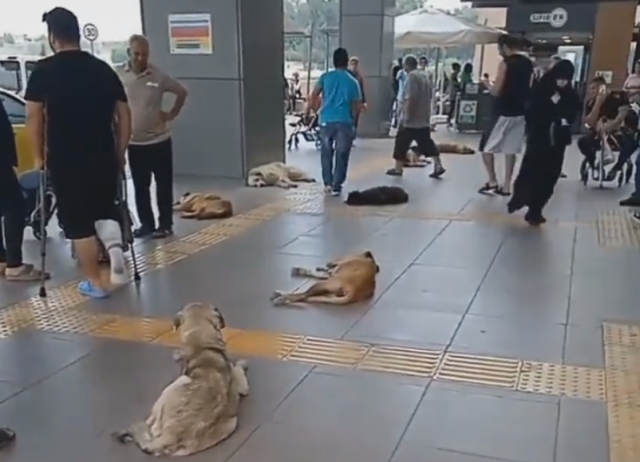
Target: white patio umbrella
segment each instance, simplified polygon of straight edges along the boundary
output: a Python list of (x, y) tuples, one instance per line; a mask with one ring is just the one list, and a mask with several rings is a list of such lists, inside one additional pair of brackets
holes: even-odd
[(449, 47), (462, 45), (495, 43), (504, 32), (498, 29), (474, 23), (441, 11), (430, 8), (423, 8), (395, 17), (395, 48), (404, 48)]

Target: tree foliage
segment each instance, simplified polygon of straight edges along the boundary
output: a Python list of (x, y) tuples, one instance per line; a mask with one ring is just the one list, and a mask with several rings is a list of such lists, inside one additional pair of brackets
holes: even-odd
[[(293, 61), (301, 61), (306, 62), (309, 58), (309, 49), (310, 41), (308, 35), (313, 35), (312, 62), (316, 65), (322, 65), (327, 59), (329, 52), (338, 46), (339, 19), (340, 13), (339, 0), (284, 0), (284, 20), (285, 32), (290, 33), (285, 39), (285, 59)], [(474, 46), (451, 48), (447, 50), (447, 57), (463, 62), (473, 59)], [(396, 14), (403, 14), (415, 10), (424, 6), (424, 0), (396, 0)], [(477, 13), (470, 8), (456, 8), (452, 14), (462, 17), (473, 22), (477, 22)], [(435, 56), (435, 50), (423, 50), (407, 50), (420, 55)]]

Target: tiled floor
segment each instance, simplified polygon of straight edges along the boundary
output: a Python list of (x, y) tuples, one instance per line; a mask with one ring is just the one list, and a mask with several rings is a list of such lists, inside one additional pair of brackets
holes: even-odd
[[(547, 212), (550, 223), (538, 231), (524, 226), (520, 217), (505, 217), (505, 200), (476, 194), (484, 179), (477, 156), (445, 156), (448, 172), (442, 181), (430, 180), (425, 170), (408, 171), (403, 179), (385, 177), (391, 141), (359, 141), (353, 155), (350, 188), (395, 183), (407, 188), (412, 201), (405, 207), (353, 211), (334, 198), (321, 198), (313, 188), (304, 192), (246, 189), (237, 184), (178, 178), (176, 192), (214, 190), (232, 198), (238, 216), (222, 223), (177, 222), (176, 243), (142, 243), (135, 248), (146, 269), (140, 285), (119, 288), (110, 300), (92, 303), (76, 296), (70, 282), (78, 276), (65, 244), (54, 236), (47, 245), (49, 265), (54, 274), (48, 306), (37, 299), (37, 287), (0, 284), (0, 416), (0, 421), (17, 429), (19, 444), (1, 456), (4, 462), (146, 460), (135, 448), (114, 445), (109, 433), (144, 416), (162, 388), (177, 375), (171, 352), (170, 318), (184, 303), (209, 300), (219, 307), (231, 329), (227, 333), (231, 352), (250, 357), (251, 394), (242, 405), (239, 430), (227, 442), (191, 460), (307, 462), (604, 462), (636, 462), (640, 443), (632, 423), (640, 419), (638, 377), (640, 329), (627, 325), (638, 321), (636, 274), (640, 268), (637, 234), (617, 211), (616, 202), (630, 190), (585, 188), (577, 183), (577, 153), (572, 152), (566, 166), (570, 178), (561, 181)], [(336, 255), (370, 249), (381, 264), (377, 294), (371, 302), (345, 307), (274, 308), (268, 298), (273, 289), (294, 289), (301, 281), (289, 278), (291, 266), (318, 266)], [(290, 155), (290, 161), (318, 175), (317, 152), (304, 149)], [(28, 256), (37, 259), (38, 244), (30, 239), (26, 245)]]

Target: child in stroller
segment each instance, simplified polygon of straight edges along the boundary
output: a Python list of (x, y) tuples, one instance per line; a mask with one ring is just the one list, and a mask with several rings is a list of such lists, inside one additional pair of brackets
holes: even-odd
[[(46, 230), (49, 223), (56, 211), (56, 199), (53, 191), (47, 178), (41, 178), (46, 174), (40, 170), (31, 170), (20, 175), (19, 179), (25, 201), (26, 207), (25, 221), (26, 225), (31, 228), (33, 235), (38, 241), (46, 238)], [(41, 181), (44, 181), (44, 208), (41, 205), (40, 189)], [(44, 229), (44, 235), (41, 233)]]
[(307, 117), (303, 114), (296, 114), (297, 119), (294, 121), (289, 123), (289, 126), (293, 128), (293, 130), (288, 139), (287, 144), (288, 150), (292, 150), (293, 148), (298, 149), (300, 141), (300, 136), (302, 136), (306, 142), (314, 143), (315, 148), (319, 150), (320, 148), (320, 144), (319, 127), (317, 114), (313, 114)]

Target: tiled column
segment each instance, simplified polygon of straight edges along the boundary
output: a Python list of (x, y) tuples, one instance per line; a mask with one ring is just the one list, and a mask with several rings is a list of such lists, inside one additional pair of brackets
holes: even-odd
[[(216, 177), (241, 178), (254, 166), (284, 159), (283, 54), (283, 0), (256, 1), (252, 0), (140, 0), (144, 31), (151, 43), (152, 62), (186, 84), (190, 95), (183, 112), (173, 126), (176, 173)], [(169, 29), (169, 16), (175, 14), (210, 14), (212, 26), (213, 50), (208, 54), (172, 53)]]
[(393, 96), (392, 91), (390, 71), (393, 63), (394, 33), (394, 21), (393, 14), (395, 7), (395, 0), (340, 0), (340, 45), (346, 48), (351, 56), (358, 56), (365, 83), (365, 89), (368, 105), (368, 109), (361, 117), (358, 130), (358, 136), (372, 138), (386, 136), (388, 132), (387, 124), (390, 107)]

